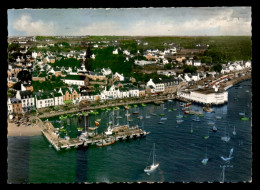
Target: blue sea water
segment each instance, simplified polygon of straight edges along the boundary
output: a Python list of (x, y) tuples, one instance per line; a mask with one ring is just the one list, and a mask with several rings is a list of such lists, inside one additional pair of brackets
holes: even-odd
[[(145, 130), (151, 132), (146, 137), (128, 141), (118, 142), (112, 145), (104, 147), (98, 147), (92, 146), (85, 148), (72, 149), (57, 152), (48, 142), (43, 136), (25, 137), (8, 137), (8, 183), (74, 183), (81, 182), (94, 183), (103, 182), (107, 183), (120, 182), (217, 182), (222, 180), (222, 167), (225, 163), (219, 156), (227, 157), (231, 148), (234, 148), (233, 158), (230, 163), (231, 167), (225, 169), (225, 182), (247, 182), (252, 180), (252, 143), (251, 104), (252, 97), (251, 90), (251, 79), (240, 83), (229, 89), (228, 104), (221, 106), (213, 107), (214, 113), (208, 113), (204, 112), (204, 117), (199, 117), (199, 122), (192, 121), (195, 115), (186, 115), (181, 110), (180, 102), (176, 100), (172, 102), (165, 101), (163, 105), (158, 106), (153, 104), (147, 104), (146, 108), (140, 105), (136, 108), (130, 108), (129, 114), (135, 109), (139, 110), (139, 115), (145, 116), (141, 121), (134, 115), (129, 116), (134, 119), (129, 125), (143, 124)], [(49, 118), (55, 127), (63, 126), (67, 129), (70, 136), (74, 138), (77, 134), (77, 126), (84, 126), (84, 119), (78, 120), (77, 118), (69, 119), (61, 123), (57, 123), (58, 117)], [(152, 149), (153, 143), (155, 143), (155, 148), (156, 158), (160, 165), (151, 175), (147, 175), (144, 171), (145, 166), (150, 163), (149, 157)], [(106, 129), (109, 115), (112, 111), (103, 111), (97, 115), (90, 116), (90, 125), (94, 125), (94, 121), (98, 118), (101, 118), (98, 134)], [(124, 118), (119, 119), (119, 124), (126, 124), (125, 115), (125, 110), (121, 108), (119, 112), (115, 111), (115, 116), (120, 115)], [(224, 135), (225, 127), (231, 138), (229, 142), (223, 142), (220, 138)], [(214, 121), (218, 130), (215, 134), (208, 125), (207, 121)], [(245, 112), (246, 116), (250, 117), (250, 121), (240, 121), (239, 112)], [(176, 116), (180, 114), (187, 116), (181, 124), (176, 123)], [(203, 165), (201, 162), (206, 153), (207, 146), (207, 155), (209, 159), (207, 165)], [(193, 104), (191, 106), (192, 110), (202, 111), (202, 106)], [(162, 112), (167, 119), (163, 124), (158, 124)], [(152, 113), (158, 114), (145, 119), (146, 113)], [(234, 136), (232, 133), (234, 126), (237, 134)], [(222, 116), (222, 119), (216, 120), (216, 115)], [(177, 108), (176, 111), (168, 112), (172, 108)], [(189, 133), (192, 125), (194, 133)], [(202, 137), (209, 135), (208, 140)]]

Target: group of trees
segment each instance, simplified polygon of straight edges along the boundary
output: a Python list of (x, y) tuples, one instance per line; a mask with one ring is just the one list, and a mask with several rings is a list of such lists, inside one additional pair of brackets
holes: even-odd
[(111, 53), (113, 52), (115, 48), (112, 46), (110, 46), (102, 49), (98, 49), (96, 52), (96, 56), (95, 59), (90, 59), (91, 51), (87, 49), (86, 60), (85, 62), (87, 70), (89, 67), (90, 69), (88, 70), (92, 70), (105, 68), (109, 67), (112, 71), (113, 73), (117, 72), (119, 73), (123, 73), (126, 77), (132, 70), (132, 68), (134, 63), (133, 59), (128, 60), (130, 61), (125, 61), (125, 58), (121, 51), (119, 54), (115, 54)]
[(197, 67), (189, 65), (184, 65), (183, 68), (183, 72), (186, 73), (195, 73), (197, 71)]
[(56, 62), (52, 64), (50, 64), (54, 67), (58, 66), (59, 67), (64, 67), (62, 66), (66, 67), (70, 67), (73, 68), (75, 67), (80, 68), (81, 64), (81, 61), (78, 60), (74, 58), (63, 58), (59, 60), (54, 61)]
[(65, 86), (67, 86), (67, 84), (62, 81), (60, 76), (56, 77), (55, 75), (51, 75), (53, 76), (48, 80), (40, 82), (38, 81), (32, 81), (32, 84), (34, 91), (42, 90), (46, 91), (53, 90), (53, 89)]

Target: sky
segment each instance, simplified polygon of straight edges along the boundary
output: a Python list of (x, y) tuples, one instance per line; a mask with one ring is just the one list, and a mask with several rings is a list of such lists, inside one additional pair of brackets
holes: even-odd
[(252, 36), (251, 32), (252, 28), (251, 23), (251, 7), (180, 7), (176, 8), (123, 8), (75, 9), (7, 9), (8, 19), (8, 36), (37, 36), (35, 35), (48, 36), (70, 35), (74, 36), (87, 35), (99, 36), (104, 35), (127, 36), (215, 36), (225, 35), (234, 36)]

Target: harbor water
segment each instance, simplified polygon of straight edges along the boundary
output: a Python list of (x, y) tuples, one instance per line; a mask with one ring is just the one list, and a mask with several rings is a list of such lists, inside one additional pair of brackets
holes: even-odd
[[(252, 178), (252, 145), (251, 80), (247, 80), (236, 85), (228, 89), (228, 104), (211, 108), (215, 111), (211, 113), (203, 112), (204, 116), (198, 117), (200, 121), (192, 121), (197, 116), (185, 114), (182, 110), (181, 102), (176, 100), (170, 101), (166, 101), (160, 105), (150, 104), (129, 108), (130, 117), (133, 121), (128, 123), (132, 126), (138, 125), (151, 133), (144, 137), (115, 143), (111, 145), (103, 147), (90, 146), (66, 150), (56, 151), (43, 136), (23, 137), (8, 137), (8, 178), (7, 183), (76, 183), (80, 182), (93, 183), (103, 182), (107, 183), (120, 182), (217, 182), (222, 181), (222, 168), (219, 166), (227, 165), (220, 157), (228, 157), (231, 148), (234, 148), (233, 157), (228, 165), (232, 166), (225, 169), (225, 182), (249, 182)], [(84, 118), (68, 118), (60, 123), (59, 117), (47, 118), (55, 127), (59, 127), (63, 126), (67, 129), (68, 135), (72, 138), (78, 135), (77, 127), (84, 127)], [(106, 130), (109, 119), (113, 111), (102, 110), (99, 114), (89, 116), (89, 122), (90, 126), (94, 126), (94, 121), (101, 119), (97, 133), (101, 133)], [(149, 159), (154, 142), (155, 148), (156, 159), (160, 166), (148, 176), (143, 169), (152, 162)], [(121, 119), (114, 119), (115, 124), (123, 125), (127, 124), (126, 116), (126, 112), (123, 107), (118, 110), (114, 111), (114, 116), (121, 116)], [(224, 136), (225, 130), (230, 135), (230, 142), (225, 142), (220, 139)], [(202, 106), (191, 104), (191, 109), (197, 112), (202, 111)], [(245, 112), (246, 117), (250, 117), (248, 121), (241, 121), (239, 113)], [(212, 132), (212, 126), (207, 125), (209, 121), (213, 121), (217, 128), (217, 132)], [(181, 123), (176, 124), (177, 116), (180, 114), (184, 116)], [(207, 150), (208, 164), (204, 165), (200, 162), (205, 158), (206, 150)], [(159, 124), (161, 117), (167, 117), (163, 124)], [(147, 119), (146, 116), (151, 113), (156, 114)], [(139, 115), (133, 115), (132, 111), (138, 111)], [(235, 128), (236, 135), (231, 134)], [(221, 119), (216, 119), (216, 116), (221, 116)], [(206, 140), (204, 136), (210, 136)], [(143, 119), (137, 118), (142, 115)], [(194, 131), (191, 133), (191, 126)], [(177, 110), (168, 110), (173, 108)]]

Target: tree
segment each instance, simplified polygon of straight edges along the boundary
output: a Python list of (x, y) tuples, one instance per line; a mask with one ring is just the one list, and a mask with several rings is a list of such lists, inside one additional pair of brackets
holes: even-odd
[(86, 69), (89, 70), (91, 69), (91, 54), (92, 54), (91, 50), (91, 46), (90, 43), (87, 47), (86, 53), (85, 66)]
[(164, 68), (167, 69), (171, 69), (172, 65), (172, 64), (169, 63), (169, 64), (164, 65)]
[(217, 64), (217, 65), (212, 66), (211, 70), (214, 71), (219, 72), (220, 73), (222, 69), (222, 68), (221, 64)]
[(17, 90), (21, 90), (21, 82), (18, 82), (13, 85), (13, 89)]
[(32, 81), (32, 77), (29, 71), (25, 70), (23, 70), (19, 72), (17, 76), (18, 79), (23, 82), (26, 81), (26, 82), (31, 81)]
[(195, 73), (197, 71), (197, 67), (194, 66), (184, 65), (183, 68), (184, 69), (183, 72), (186, 73)]

